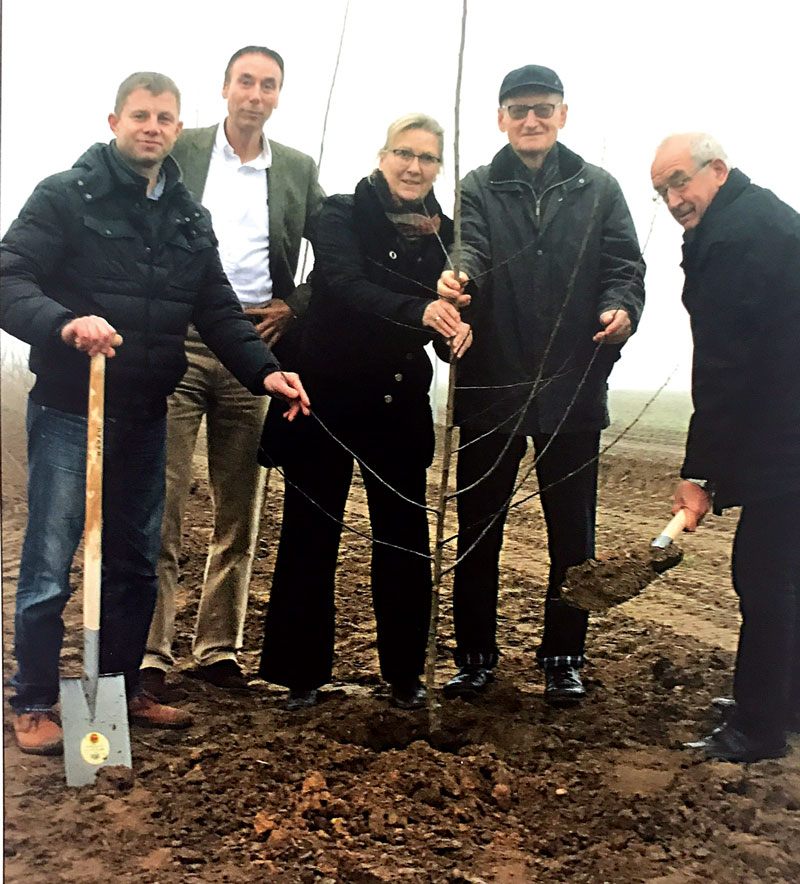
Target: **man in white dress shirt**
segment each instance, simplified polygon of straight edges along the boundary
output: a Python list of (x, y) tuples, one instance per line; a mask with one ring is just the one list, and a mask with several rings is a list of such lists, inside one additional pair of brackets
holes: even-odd
[[(188, 672), (226, 690), (245, 691), (247, 683), (236, 657), (241, 647), (250, 578), (264, 491), (265, 471), (257, 464), (256, 455), (268, 399), (250, 396), (191, 330), (186, 346), (189, 369), (169, 401), (167, 490), (159, 568), (159, 594), (142, 667), (142, 681), (155, 696), (166, 695), (166, 673), (171, 669), (183, 515), (192, 485), (192, 458), (202, 417), (206, 418), (208, 464), (214, 523), (199, 604), (192, 650), (195, 666)], [(287, 356), (291, 346), (293, 321), (304, 312), (309, 297), (307, 286), (294, 283), (302, 237), (311, 238), (312, 224), (324, 198), (312, 158), (267, 138), (262, 129), (279, 102), (284, 74), (283, 60), (277, 52), (262, 46), (247, 46), (233, 54), (226, 68), (222, 96), (227, 102), (227, 115), (221, 125), (184, 131), (173, 152), (189, 190), (210, 211), (224, 269), (245, 311), (265, 342)]]

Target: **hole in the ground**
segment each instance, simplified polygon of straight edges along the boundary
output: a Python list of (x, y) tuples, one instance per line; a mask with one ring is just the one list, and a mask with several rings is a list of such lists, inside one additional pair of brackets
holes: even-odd
[(431, 731), (426, 713), (420, 712), (412, 717), (407, 714), (385, 712), (365, 720), (355, 720), (351, 718), (338, 718), (320, 722), (316, 729), (337, 742), (357, 745), (378, 752), (405, 749), (413, 743), (419, 741), (426, 742), (439, 752), (455, 753), (465, 746), (475, 741), (475, 736), (463, 728), (463, 723), (450, 725), (440, 723)]

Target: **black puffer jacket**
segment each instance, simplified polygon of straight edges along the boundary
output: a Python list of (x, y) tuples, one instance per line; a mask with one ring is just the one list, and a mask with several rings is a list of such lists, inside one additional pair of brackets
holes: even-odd
[(92, 314), (102, 316), (122, 335), (124, 342), (108, 365), (106, 407), (109, 414), (164, 414), (167, 399), (186, 370), (184, 343), (189, 322), (194, 323), (204, 340), (241, 382), (254, 393), (263, 393), (263, 377), (278, 367), (241, 309), (222, 269), (208, 213), (190, 197), (180, 180), (178, 165), (168, 156), (163, 165), (166, 175), (165, 191), (157, 202), (146, 197), (146, 181), (123, 162), (113, 144), (92, 146), (70, 170), (51, 176), (39, 184), (2, 241), (2, 298), (0, 302), (0, 326), (31, 345), (30, 368), (38, 376), (31, 394), (35, 402), (73, 413), (85, 413), (88, 384), (88, 356), (61, 342), (60, 329), (74, 317)]
[(752, 184), (747, 176), (734, 168), (696, 227), (685, 234), (683, 267), (686, 274), (683, 301), (690, 315), (694, 342), (692, 389), (694, 408), (681, 475), (686, 478), (705, 478), (713, 481), (715, 505), (722, 508), (767, 499), (800, 489), (800, 215), (767, 190)]
[[(475, 283), (470, 317), (475, 341), (462, 360), (458, 387), (488, 387), (492, 389), (459, 389), (456, 398), (456, 422), (487, 430), (502, 425), (505, 431), (524, 434), (599, 430), (608, 425), (606, 382), (614, 362), (619, 358), (620, 346), (596, 346), (591, 339), (602, 327), (598, 316), (609, 309), (625, 308), (635, 329), (644, 304), (644, 268), (633, 223), (619, 185), (613, 177), (557, 143), (559, 179), (544, 195), (534, 193), (531, 176), (508, 144), (486, 165), (465, 176), (462, 192), (462, 269)], [(531, 398), (532, 381), (541, 380)]]

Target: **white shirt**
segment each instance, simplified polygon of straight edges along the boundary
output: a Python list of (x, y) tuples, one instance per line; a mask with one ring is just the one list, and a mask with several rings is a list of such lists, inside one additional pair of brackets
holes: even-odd
[(219, 241), (219, 250), (223, 267), (235, 292), (243, 306), (262, 305), (272, 297), (272, 283), (269, 270), (269, 226), (267, 170), (270, 166), (272, 157), (268, 139), (263, 137), (263, 149), (255, 159), (243, 164), (226, 139), (224, 121), (218, 128), (201, 203), (211, 212), (213, 227)]

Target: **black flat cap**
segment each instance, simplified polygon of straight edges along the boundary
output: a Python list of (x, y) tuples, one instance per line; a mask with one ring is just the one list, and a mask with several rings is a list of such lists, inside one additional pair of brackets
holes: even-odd
[(527, 65), (508, 73), (503, 80), (499, 94), (499, 101), (501, 105), (504, 98), (513, 92), (523, 88), (533, 87), (544, 92), (564, 94), (564, 87), (558, 75), (552, 69), (538, 65)]

